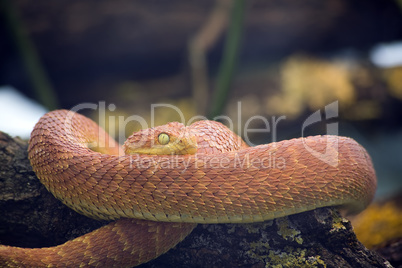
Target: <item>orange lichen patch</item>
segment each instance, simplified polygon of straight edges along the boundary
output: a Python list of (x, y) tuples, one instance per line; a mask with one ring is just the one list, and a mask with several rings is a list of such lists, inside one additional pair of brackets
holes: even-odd
[(345, 64), (332, 62), (310, 57), (299, 55), (291, 57), (283, 63), (281, 70), (281, 78), (282, 90), (281, 94), (270, 96), (266, 102), (267, 112), (271, 114), (285, 114), (290, 117), (298, 116), (306, 107), (312, 110), (316, 110), (333, 101), (338, 100), (341, 105), (348, 106), (352, 105), (355, 100), (355, 90), (350, 79), (349, 70)]
[(375, 246), (394, 238), (402, 237), (402, 211), (394, 201), (390, 201), (383, 204), (374, 203), (367, 208), (367, 209), (357, 216), (351, 219), (353, 227), (358, 239), (368, 248), (372, 248)]
[(397, 67), (386, 69), (384, 71), (384, 76), (386, 81), (388, 85), (388, 89), (389, 89), (391, 95), (397, 98), (402, 99), (402, 65)]

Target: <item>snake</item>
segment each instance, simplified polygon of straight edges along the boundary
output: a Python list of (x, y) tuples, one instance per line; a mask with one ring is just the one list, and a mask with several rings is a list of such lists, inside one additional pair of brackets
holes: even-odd
[(370, 156), (360, 144), (348, 137), (325, 135), (298, 138), (250, 147), (237, 135), (221, 123), (206, 120), (198, 121), (189, 126), (176, 122), (136, 132), (121, 146), (92, 120), (78, 113), (67, 110), (57, 110), (45, 114), (34, 127), (29, 143), (28, 157), (35, 173), (43, 185), (57, 198), (74, 210), (89, 217), (101, 220), (115, 220), (107, 225), (55, 247), (41, 248), (23, 248), (0, 245), (0, 267), (132, 267), (149, 261), (168, 251), (187, 236), (199, 224), (261, 222), (322, 207), (335, 206), (346, 214), (359, 213), (372, 201), (376, 188), (376, 176)]

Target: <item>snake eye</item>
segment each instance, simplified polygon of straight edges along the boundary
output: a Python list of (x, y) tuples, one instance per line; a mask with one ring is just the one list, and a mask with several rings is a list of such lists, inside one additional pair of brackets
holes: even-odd
[(170, 139), (168, 134), (164, 133), (160, 133), (158, 136), (158, 141), (161, 145), (165, 145), (169, 143)]

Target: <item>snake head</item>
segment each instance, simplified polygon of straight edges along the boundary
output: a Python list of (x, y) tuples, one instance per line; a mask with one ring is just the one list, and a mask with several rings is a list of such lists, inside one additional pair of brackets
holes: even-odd
[(126, 141), (123, 146), (125, 154), (137, 154), (160, 155), (174, 155), (195, 154), (197, 151), (197, 138), (183, 124), (176, 122), (172, 122), (165, 125), (159, 126), (138, 131), (132, 134)]

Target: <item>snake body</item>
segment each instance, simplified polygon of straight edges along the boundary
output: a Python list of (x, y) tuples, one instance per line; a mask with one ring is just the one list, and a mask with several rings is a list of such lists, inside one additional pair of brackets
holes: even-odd
[[(337, 206), (349, 213), (359, 212), (367, 206), (373, 197), (376, 186), (376, 178), (371, 160), (365, 149), (352, 139), (338, 136), (318, 136), (288, 140), (250, 148), (236, 135), (220, 124), (207, 121), (198, 122), (188, 127), (175, 124), (155, 128), (129, 138), (130, 142), (125, 145), (125, 152), (132, 155), (125, 155), (122, 148), (95, 123), (84, 116), (64, 110), (49, 112), (39, 120), (31, 135), (29, 150), (29, 159), (37, 176), (50, 192), (68, 206), (83, 214), (96, 219), (108, 219), (131, 218), (118, 220), (98, 230), (54, 248), (40, 249), (22, 249), (4, 246), (0, 247), (0, 260), (9, 266), (29, 266), (35, 260), (44, 267), (53, 263), (88, 266), (131, 266), (145, 262), (165, 252), (184, 238), (194, 227), (196, 223), (234, 223), (262, 221), (326, 206)], [(154, 155), (164, 149), (166, 140), (163, 136), (161, 145), (156, 137), (163, 133), (176, 138), (173, 149), (169, 148), (161, 154)], [(144, 134), (148, 134), (153, 142), (136, 145)], [(322, 157), (312, 153), (312, 149)], [(150, 148), (141, 152), (143, 147)], [(274, 162), (279, 159), (280, 165)]]

